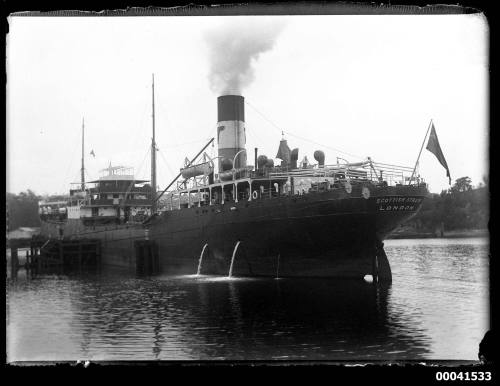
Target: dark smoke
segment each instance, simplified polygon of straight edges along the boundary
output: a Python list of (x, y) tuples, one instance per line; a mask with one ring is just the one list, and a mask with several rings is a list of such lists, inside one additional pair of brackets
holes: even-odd
[(260, 54), (272, 49), (278, 36), (284, 27), (284, 23), (274, 20), (250, 20), (246, 17), (209, 32), (206, 37), (209, 49), (210, 69), (209, 78), (211, 90), (219, 95), (230, 94), (241, 94), (244, 87), (249, 85), (254, 79), (253, 63), (259, 58)]

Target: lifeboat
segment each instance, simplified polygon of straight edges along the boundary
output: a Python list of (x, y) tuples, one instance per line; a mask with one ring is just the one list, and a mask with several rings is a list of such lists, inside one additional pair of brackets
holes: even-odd
[(191, 178), (202, 175), (208, 175), (212, 173), (214, 171), (213, 162), (209, 161), (207, 162), (187, 167), (180, 169), (182, 177), (185, 179)]

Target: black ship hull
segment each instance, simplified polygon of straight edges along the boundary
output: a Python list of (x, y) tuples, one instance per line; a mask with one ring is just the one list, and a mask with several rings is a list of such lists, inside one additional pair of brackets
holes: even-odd
[[(369, 197), (363, 197), (360, 188), (348, 194), (342, 189), (299, 195), (285, 196), (251, 201), (227, 202), (222, 205), (198, 206), (163, 212), (145, 225), (119, 225), (89, 228), (76, 220), (64, 224), (64, 236), (100, 238), (103, 242), (103, 264), (136, 268), (134, 241), (148, 238), (156, 243), (158, 247), (161, 271), (165, 273), (228, 275), (232, 264), (232, 276), (327, 277), (362, 277), (367, 274), (373, 274), (376, 263), (379, 275), (391, 279), (390, 267), (384, 253), (377, 253), (382, 247), (381, 242), (391, 231), (418, 211), (427, 192), (425, 188), (409, 186), (381, 187), (372, 189)], [(44, 224), (44, 233), (57, 237), (57, 227), (53, 224)]]
[[(384, 238), (401, 223), (417, 212), (426, 194), (426, 189), (402, 187), (398, 188), (387, 187), (372, 191), (372, 197), (363, 198), (360, 192), (329, 191), (298, 196), (291, 196), (252, 202), (247, 201), (214, 206), (200, 207), (168, 212), (150, 224), (150, 237), (158, 243), (161, 261), (167, 263), (167, 270), (185, 274), (196, 273), (209, 274), (228, 275), (233, 260), (232, 274), (236, 276), (324, 277), (362, 277), (373, 272), (374, 257)], [(390, 268), (384, 254), (378, 254), (379, 274), (390, 277)], [(206, 244), (205, 253), (200, 256)]]

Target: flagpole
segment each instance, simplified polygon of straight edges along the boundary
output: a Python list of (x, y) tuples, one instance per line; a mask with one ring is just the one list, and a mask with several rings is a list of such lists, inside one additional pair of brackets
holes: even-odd
[(82, 149), (81, 168), (81, 190), (84, 191), (85, 191), (85, 179), (84, 172), (85, 168), (84, 167), (84, 117), (82, 117)]
[(410, 184), (412, 180), (416, 170), (420, 156), (424, 146), (425, 142), (426, 139), (433, 122), (432, 119), (431, 119), (426, 133), (419, 153), (410, 179), (409, 181), (409, 185)]

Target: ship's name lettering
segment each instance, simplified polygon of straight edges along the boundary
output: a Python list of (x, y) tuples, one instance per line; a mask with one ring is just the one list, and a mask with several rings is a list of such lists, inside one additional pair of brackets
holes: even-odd
[(387, 197), (383, 198), (376, 198), (376, 203), (379, 211), (413, 211), (417, 209), (419, 204), (422, 202), (423, 198), (419, 197)]
[(404, 204), (402, 203), (408, 204), (412, 204), (410, 203), (416, 204), (421, 202), (423, 198), (411, 197), (392, 197), (388, 198), (377, 198), (376, 200), (376, 204), (390, 204), (388, 203), (395, 204)]
[(413, 205), (399, 205), (401, 206), (395, 205), (391, 206), (391, 205), (386, 206), (380, 205), (379, 208), (380, 211), (401, 211), (406, 210), (410, 211), (415, 210), (415, 206)]

